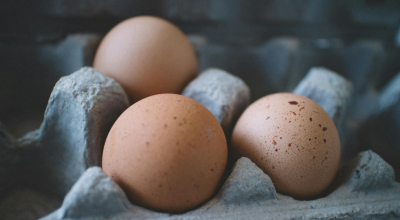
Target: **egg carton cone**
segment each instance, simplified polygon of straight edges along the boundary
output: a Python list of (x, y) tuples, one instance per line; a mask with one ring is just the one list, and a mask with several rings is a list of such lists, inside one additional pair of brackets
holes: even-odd
[[(0, 219), (34, 219), (40, 218), (44, 220), (67, 219), (249, 219), (400, 219), (400, 184), (396, 182), (393, 168), (374, 152), (369, 150), (358, 153), (349, 160), (343, 161), (334, 181), (323, 195), (313, 200), (297, 200), (278, 193), (269, 177), (248, 158), (239, 158), (228, 172), (228, 176), (213, 197), (197, 208), (182, 214), (172, 214), (155, 212), (131, 203), (121, 188), (106, 175), (100, 167), (103, 146), (108, 132), (115, 120), (129, 105), (128, 97), (120, 85), (112, 79), (89, 67), (85, 67), (72, 74), (61, 78), (55, 86), (48, 103), (43, 123), (39, 129), (31, 132), (19, 139), (14, 139), (6, 130), (4, 126), (0, 126)], [(204, 71), (186, 87), (182, 94), (200, 102), (215, 115), (229, 138), (235, 122), (250, 102), (250, 90), (244, 81), (221, 69), (211, 68)], [(294, 90), (294, 93), (309, 97), (323, 107), (333, 119), (339, 129), (339, 133), (345, 128), (348, 106), (352, 99), (352, 85), (348, 80), (334, 72), (324, 68), (317, 67), (311, 69)], [(386, 110), (398, 106), (399, 99), (388, 99), (390, 91), (399, 98), (398, 87), (391, 85), (399, 80), (390, 83), (381, 98)], [(350, 145), (342, 145), (342, 153), (346, 153)]]

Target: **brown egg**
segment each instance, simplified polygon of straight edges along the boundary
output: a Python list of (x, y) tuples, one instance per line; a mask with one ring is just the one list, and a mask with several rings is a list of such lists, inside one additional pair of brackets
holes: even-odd
[(340, 142), (337, 130), (334, 123), (327, 113), (315, 102), (305, 97), (287, 93), (279, 93), (263, 97), (248, 107), (237, 122), (232, 135), (232, 148), (236, 158), (243, 156), (248, 157), (270, 176), (278, 192), (300, 199), (313, 198), (325, 190), (332, 181), (337, 171), (340, 159)]
[(203, 105), (192, 99), (181, 95), (169, 94), (162, 94), (146, 98), (129, 107), (116, 121), (108, 135), (104, 148), (102, 165), (104, 172), (123, 188), (129, 198), (135, 203), (157, 211), (176, 213), (184, 212), (194, 208), (204, 202), (212, 196), (218, 185), (224, 172), (227, 162), (227, 145), (223, 130), (215, 117)]
[(162, 93), (180, 93), (190, 80), (196, 76), (197, 72), (197, 62), (194, 51), (189, 41), (184, 34), (173, 24), (163, 19), (150, 16), (140, 16), (128, 19), (115, 26), (103, 39), (95, 55), (93, 67), (109, 77), (113, 78), (122, 85), (132, 101), (136, 101), (149, 96)]

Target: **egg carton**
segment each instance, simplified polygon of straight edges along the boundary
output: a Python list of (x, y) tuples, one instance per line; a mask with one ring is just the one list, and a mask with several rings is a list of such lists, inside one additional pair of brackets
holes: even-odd
[[(100, 167), (103, 143), (115, 119), (130, 105), (127, 96), (119, 84), (92, 68), (86, 67), (59, 80), (53, 90), (45, 114), (45, 118), (40, 128), (16, 140), (0, 125), (0, 196), (5, 199), (0, 200), (0, 219), (33, 219), (41, 217), (46, 220), (57, 219), (241, 219), (377, 219), (400, 219), (400, 184), (394, 181), (394, 169), (372, 150), (362, 152), (348, 161), (342, 161), (342, 165), (333, 183), (321, 198), (307, 201), (302, 201), (277, 193), (271, 179), (247, 158), (241, 158), (234, 164), (222, 186), (211, 199), (194, 210), (181, 214), (159, 213), (131, 204), (120, 187), (104, 174)], [(182, 94), (197, 100), (209, 109), (219, 121), (228, 137), (236, 120), (250, 102), (249, 89), (241, 79), (219, 69), (209, 69), (203, 72), (186, 87)], [(347, 109), (352, 99), (352, 84), (340, 75), (325, 68), (318, 67), (311, 69), (307, 75), (294, 90), (294, 93), (307, 96), (322, 106), (333, 119), (340, 131), (344, 128)], [(386, 109), (398, 108), (399, 102), (398, 84), (396, 80), (388, 85), (381, 99)], [(347, 145), (342, 145), (342, 152), (346, 152)], [(28, 181), (30, 188), (22, 188)]]
[[(223, 43), (204, 33), (193, 34), (187, 35), (195, 49), (198, 56), (199, 70), (204, 71), (210, 66), (223, 69), (243, 79), (251, 88), (251, 102), (267, 94), (278, 92), (292, 92), (311, 68), (321, 66), (333, 70), (348, 79), (353, 83), (350, 105), (341, 110), (347, 111), (339, 130), (343, 147), (342, 157), (344, 162), (349, 160), (362, 150), (372, 149), (385, 159), (395, 169), (397, 181), (400, 181), (400, 148), (395, 147), (400, 140), (397, 135), (400, 131), (400, 124), (396, 110), (397, 102), (389, 103), (389, 107), (385, 110), (381, 107), (385, 101), (383, 97), (383, 92), (394, 99), (398, 96), (395, 82), (390, 88), (388, 82), (393, 79), (400, 68), (400, 63), (396, 58), (400, 56), (400, 50), (390, 47), (380, 40), (366, 40), (358, 39), (347, 43), (344, 39), (331, 38), (314, 40), (295, 37), (281, 37), (265, 38), (260, 42), (254, 44), (239, 37), (233, 41), (229, 39)], [(19, 45), (0, 44), (0, 54), (3, 58), (0, 67), (0, 99), (5, 108), (0, 108), (0, 114), (1, 120), (15, 137), (20, 137), (27, 132), (38, 128), (43, 120), (43, 111), (45, 110), (49, 95), (58, 79), (84, 66), (92, 65), (93, 57), (102, 36), (97, 34), (76, 33), (66, 36), (63, 40), (41, 44)], [(331, 99), (325, 99), (328, 104)]]

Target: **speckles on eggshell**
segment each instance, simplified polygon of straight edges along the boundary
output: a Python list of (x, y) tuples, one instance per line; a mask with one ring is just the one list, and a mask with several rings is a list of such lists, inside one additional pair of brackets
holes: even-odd
[[(318, 189), (320, 190), (327, 185), (323, 180), (327, 175), (325, 172), (321, 177), (318, 169), (326, 169), (325, 166), (332, 167), (335, 162), (331, 163), (329, 157), (322, 166), (320, 164), (325, 152), (321, 152), (321, 148), (322, 140), (330, 135), (331, 124), (320, 118), (326, 116), (331, 120), (321, 107), (309, 100), (305, 102), (301, 101), (306, 98), (297, 96), (290, 98), (292, 94), (285, 94), (277, 99), (280, 94), (275, 94), (270, 96), (269, 103), (259, 104), (260, 114), (255, 107), (247, 117), (249, 121), (246, 127), (242, 130), (246, 135), (246, 139), (258, 134), (262, 136), (263, 144), (250, 152), (245, 155), (251, 159), (252, 155), (260, 159), (259, 155), (264, 155), (263, 159), (254, 162), (267, 173), (275, 183), (277, 175), (282, 180), (276, 181), (276, 188), (278, 192), (290, 195), (283, 184), (282, 179), (288, 178), (292, 179), (284, 184), (296, 183), (292, 189), (299, 187), (307, 188), (308, 192)], [(317, 171), (318, 181), (310, 181), (312, 171)], [(290, 105), (287, 103), (295, 100), (299, 105)], [(273, 105), (273, 109), (264, 109), (267, 104)], [(266, 123), (259, 124), (265, 120), (267, 116), (272, 118)], [(329, 128), (324, 134), (322, 130), (323, 126)], [(245, 117), (247, 109), (241, 117)], [(236, 127), (240, 126), (240, 118)], [(276, 141), (276, 145), (272, 144), (272, 141)], [(328, 143), (322, 146), (328, 147)], [(253, 124), (249, 124), (251, 119)], [(301, 180), (299, 173), (303, 177)], [(257, 127), (257, 131), (253, 130)], [(278, 125), (281, 128), (277, 129)], [(321, 124), (320, 128), (317, 126)]]
[[(226, 165), (227, 159), (227, 153), (226, 138), (220, 125), (215, 117), (206, 108), (196, 101), (180, 95), (171, 94), (167, 96), (179, 97), (181, 103), (176, 105), (178, 98), (173, 101), (163, 98), (168, 94), (164, 94), (149, 97), (139, 101), (143, 108), (139, 109), (133, 104), (130, 111), (125, 112), (129, 117), (120, 116), (115, 124), (124, 123), (120, 130), (108, 135), (117, 135), (115, 140), (121, 142), (125, 130), (130, 131), (127, 144), (121, 143), (117, 144), (115, 150), (113, 158), (106, 160), (107, 154), (103, 153), (103, 168), (107, 171), (107, 163), (118, 167), (112, 169), (112, 176), (122, 176), (128, 169), (129, 179), (134, 179), (130, 182), (135, 186), (135, 190), (124, 189), (127, 196), (135, 202), (135, 192), (139, 191), (146, 196), (146, 200), (157, 202), (162, 202), (178, 194), (183, 190), (187, 190), (184, 194), (190, 195), (191, 203), (203, 202), (208, 198), (202, 198), (205, 189), (210, 196), (218, 184)], [(196, 184), (201, 184), (203, 190), (192, 189), (179, 186), (179, 182), (169, 180), (182, 179), (187, 185)], [(186, 175), (185, 169), (193, 169), (193, 175)], [(152, 189), (148, 192), (154, 192), (154, 197), (144, 192), (145, 189)], [(191, 114), (188, 114), (187, 105), (191, 105)], [(105, 146), (105, 153), (114, 146)], [(148, 102), (146, 107), (144, 103), (152, 98), (154, 102)], [(174, 158), (190, 158), (183, 160), (174, 160)], [(116, 163), (116, 156), (120, 157), (120, 162)], [(186, 204), (186, 198), (179, 200)], [(148, 113), (144, 112), (147, 107), (150, 111)], [(207, 131), (213, 133), (211, 137)], [(132, 169), (132, 167), (139, 167), (139, 169)], [(161, 183), (163, 188), (158, 188)], [(219, 162), (219, 166), (213, 165)], [(188, 125), (193, 122), (193, 126)]]

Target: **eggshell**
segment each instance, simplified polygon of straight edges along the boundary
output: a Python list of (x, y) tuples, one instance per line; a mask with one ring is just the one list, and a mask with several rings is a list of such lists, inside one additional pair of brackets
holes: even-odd
[(104, 74), (113, 78), (122, 85), (132, 101), (136, 101), (149, 96), (162, 93), (180, 93), (190, 80), (196, 76), (197, 72), (197, 62), (193, 48), (186, 36), (173, 24), (163, 19), (150, 16), (140, 16), (128, 19), (115, 26), (104, 38), (100, 44), (95, 56), (93, 67)]
[(146, 98), (129, 107), (116, 121), (108, 135), (104, 148), (102, 166), (106, 174), (122, 187), (130, 199), (135, 203), (157, 211), (176, 213), (183, 212), (194, 208), (210, 198), (216, 189), (226, 167), (228, 154), (226, 141), (224, 133), (216, 118), (203, 105), (192, 99), (181, 95), (169, 94), (162, 94)]
[(235, 158), (243, 156), (248, 157), (270, 176), (278, 192), (300, 199), (313, 198), (325, 190), (332, 181), (337, 171), (340, 159), (340, 142), (338, 133), (334, 123), (327, 113), (316, 103), (308, 98), (288, 93), (279, 93), (263, 97), (248, 107), (238, 121), (234, 129), (232, 137), (232, 149)]

